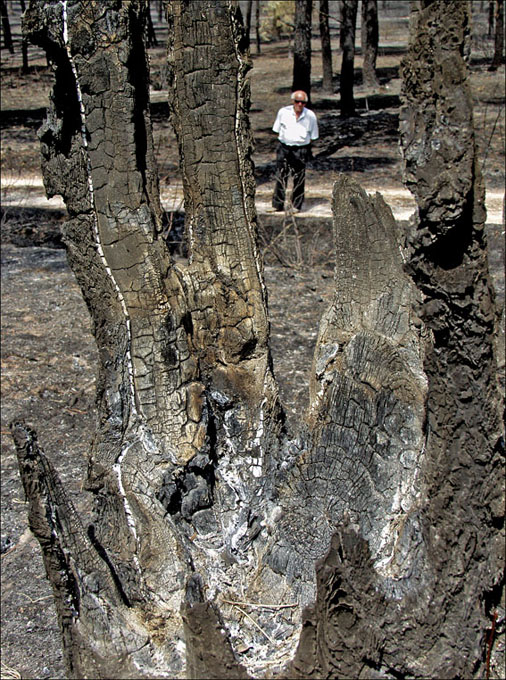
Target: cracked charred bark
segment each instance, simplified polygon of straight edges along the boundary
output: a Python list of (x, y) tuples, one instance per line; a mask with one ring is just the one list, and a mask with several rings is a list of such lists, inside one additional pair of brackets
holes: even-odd
[(247, 62), (233, 2), (170, 2), (170, 106), (182, 160), (189, 248), (188, 262), (174, 263), (161, 237), (160, 210), (149, 119), (147, 62), (142, 42), (145, 2), (31, 2), (24, 28), (45, 48), (56, 73), (52, 104), (41, 134), (44, 176), (48, 194), (62, 193), (70, 215), (64, 232), (69, 258), (90, 310), (100, 354), (99, 419), (91, 450), (87, 485), (96, 496), (94, 524), (84, 528), (34, 433), (20, 421), (12, 424), (33, 530), (39, 539), (54, 592), (69, 675), (76, 678), (235, 677), (469, 677), (482, 675), (487, 614), (500, 578), (501, 468), (499, 407), (494, 352), (495, 319), (483, 230), (483, 188), (476, 162), (471, 106), (462, 51), (467, 39), (468, 8), (463, 2), (434, 2), (415, 14), (410, 53), (406, 60), (402, 130), (407, 179), (419, 201), (419, 222), (410, 235), (401, 234), (387, 205), (343, 176), (336, 182), (333, 198), (336, 255), (335, 298), (322, 320), (312, 368), (309, 412), (299, 433), (287, 432), (271, 366), (266, 298), (257, 246), (248, 105)]

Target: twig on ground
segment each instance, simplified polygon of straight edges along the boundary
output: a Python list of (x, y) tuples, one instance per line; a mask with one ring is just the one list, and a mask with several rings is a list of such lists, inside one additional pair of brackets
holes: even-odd
[(6, 679), (10, 680), (12, 679), (17, 680), (21, 680), (21, 674), (16, 670), (6, 665), (2, 660), (1, 665), (1, 674), (0, 676), (2, 680)]
[(33, 598), (29, 595), (26, 593), (22, 592), (18, 593), (29, 599), (32, 604), (35, 604), (41, 601), (54, 598), (53, 597), (53, 595), (50, 595), (37, 598)]
[(492, 128), (492, 131), (485, 149), (485, 153), (484, 158), (482, 164), (482, 171), (484, 174), (486, 165), (488, 154), (491, 147), (492, 139), (495, 133), (496, 128), (500, 117), (503, 112), (503, 108), (500, 108), (497, 115)]
[(275, 644), (275, 642), (261, 627), (251, 616), (240, 607), (236, 604), (232, 605), (253, 623), (256, 628), (266, 637), (267, 640), (273, 644)]
[(245, 606), (257, 608), (272, 609), (296, 608), (299, 605), (297, 603), (277, 604), (273, 604), (253, 603), (242, 601), (234, 601), (226, 599), (222, 599), (225, 603), (237, 606)]
[(294, 206), (290, 206), (290, 210), (289, 214), (293, 225), (295, 240), (295, 248), (297, 259), (296, 263), (299, 267), (303, 261), (301, 245), (301, 241), (299, 233), (297, 226), (295, 214), (293, 207)]

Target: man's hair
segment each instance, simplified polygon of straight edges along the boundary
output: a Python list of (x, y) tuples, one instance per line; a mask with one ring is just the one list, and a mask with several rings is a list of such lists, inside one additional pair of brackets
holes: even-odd
[(303, 94), (304, 96), (304, 101), (306, 102), (308, 101), (308, 97), (306, 93), (305, 92), (301, 90), (297, 90), (291, 94), (291, 100), (294, 100), (297, 93)]

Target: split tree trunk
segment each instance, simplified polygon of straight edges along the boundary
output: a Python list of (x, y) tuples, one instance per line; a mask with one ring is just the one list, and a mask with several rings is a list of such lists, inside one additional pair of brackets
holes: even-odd
[(30, 525), (40, 541), (55, 596), (69, 675), (76, 678), (238, 677), (479, 677), (483, 670), (483, 641), (502, 562), (498, 537), (502, 472), (494, 348), (495, 319), (483, 231), (483, 188), (476, 164), (470, 97), (461, 50), (467, 39), (467, 5), (437, 1), (414, 16), (412, 46), (405, 63), (402, 132), (408, 182), (414, 187), (420, 207), (420, 223), (407, 241), (379, 194), (372, 198), (343, 175), (336, 183), (333, 196), (336, 296), (322, 319), (312, 370), (310, 409), (301, 432), (286, 432), (269, 353), (269, 329), (262, 270), (257, 250), (245, 56), (239, 49), (241, 30), (230, 2), (173, 0), (169, 6), (171, 114), (181, 151), (190, 258), (176, 266), (162, 240), (149, 115), (146, 58), (142, 43), (144, 2), (31, 3), (25, 27), (47, 50), (56, 78), (50, 111), (41, 133), (46, 190), (64, 195), (70, 218), (64, 230), (69, 259), (90, 309), (100, 356), (99, 419), (90, 457), (88, 486), (96, 495), (95, 522), (84, 528), (33, 432), (20, 421), (12, 425), (30, 512)]

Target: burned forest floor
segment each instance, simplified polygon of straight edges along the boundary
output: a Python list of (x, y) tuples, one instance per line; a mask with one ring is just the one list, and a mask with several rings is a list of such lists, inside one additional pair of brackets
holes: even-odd
[[(57, 622), (38, 544), (28, 528), (25, 502), (8, 422), (21, 416), (38, 432), (41, 446), (52, 459), (81, 514), (90, 511), (90, 499), (82, 488), (95, 419), (96, 352), (89, 315), (75, 280), (67, 264), (60, 231), (65, 214), (60, 198), (45, 199), (41, 178), (37, 133), (47, 104), (52, 75), (41, 52), (33, 50), (28, 74), (21, 74), (19, 51), (10, 56), (2, 49), (2, 167), (1, 256), (2, 306), (1, 523), (2, 653), (1, 678), (65, 678)], [(357, 180), (369, 192), (380, 191), (402, 225), (406, 225), (416, 206), (402, 182), (402, 163), (398, 138), (400, 98), (400, 64), (407, 42), (407, 16), (390, 16), (380, 22), (379, 88), (367, 90), (361, 83), (361, 56), (356, 55), (356, 116), (345, 120), (339, 117), (339, 77), (335, 78), (333, 93), (322, 91), (319, 41), (314, 38), (312, 106), (319, 119), (320, 133), (307, 174), (305, 208), (299, 215), (269, 213), (274, 180), (276, 140), (271, 128), (278, 108), (289, 103), (292, 59), (288, 40), (263, 44), (259, 55), (252, 45), (251, 108), (259, 231), (268, 294), (274, 366), (290, 428), (300, 421), (306, 408), (309, 375), (320, 316), (332, 298), (333, 276), (330, 199), (334, 180), (341, 171)], [(502, 318), (502, 334), (498, 342), (501, 363), (499, 378), (504, 389), (504, 157), (505, 135), (504, 65), (496, 72), (488, 72), (492, 50), (478, 22), (486, 20), (479, 15), (470, 67), (477, 137), (487, 193), (489, 260), (497, 296), (498, 316)], [(162, 203), (173, 240), (184, 214), (177, 145), (168, 117), (165, 49), (162, 44), (150, 50), (152, 115)], [(501, 609), (490, 670), (490, 678), (504, 677), (504, 613)], [(341, 56), (335, 48), (334, 71), (339, 74)]]

